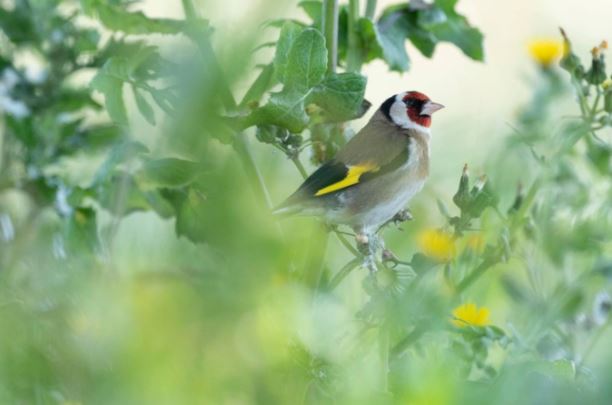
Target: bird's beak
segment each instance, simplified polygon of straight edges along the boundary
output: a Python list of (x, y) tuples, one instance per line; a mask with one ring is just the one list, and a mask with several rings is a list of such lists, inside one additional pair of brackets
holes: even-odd
[(445, 107), (444, 106), (444, 105), (430, 101), (427, 101), (422, 108), (421, 113), (421, 115), (430, 115), (439, 110)]

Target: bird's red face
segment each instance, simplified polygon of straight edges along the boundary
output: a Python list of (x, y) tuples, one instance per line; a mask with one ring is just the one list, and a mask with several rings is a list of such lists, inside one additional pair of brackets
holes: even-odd
[(414, 91), (406, 93), (402, 100), (406, 106), (406, 112), (410, 120), (415, 123), (424, 127), (429, 127), (431, 124), (431, 115), (432, 113), (444, 107), (441, 104), (433, 103), (427, 96), (422, 93)]
[(405, 93), (401, 93), (388, 99), (380, 108), (388, 118), (397, 125), (403, 128), (419, 126), (420, 127), (429, 128), (431, 124), (431, 114), (445, 107), (441, 104), (433, 102), (424, 94), (416, 91), (410, 91)]

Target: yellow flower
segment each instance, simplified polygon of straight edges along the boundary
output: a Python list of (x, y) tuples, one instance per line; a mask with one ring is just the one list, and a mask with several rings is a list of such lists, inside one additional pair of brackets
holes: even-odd
[(451, 260), (455, 257), (456, 252), (454, 240), (450, 234), (438, 230), (430, 229), (431, 230), (426, 230), (420, 233), (418, 237), (418, 243), (423, 253), (429, 257), (442, 262), (447, 262)]
[(458, 327), (464, 327), (469, 325), (474, 326), (485, 326), (489, 324), (489, 311), (486, 307), (478, 308), (474, 303), (465, 303), (455, 308), (452, 313), (454, 318), (451, 323)]
[(610, 79), (606, 79), (602, 84), (602, 86), (606, 91), (608, 88), (612, 88), (612, 79), (608, 78)]
[(532, 40), (528, 45), (528, 49), (531, 56), (538, 64), (545, 67), (549, 66), (562, 56), (564, 49), (563, 43), (557, 40), (547, 39), (538, 39), (536, 40)]

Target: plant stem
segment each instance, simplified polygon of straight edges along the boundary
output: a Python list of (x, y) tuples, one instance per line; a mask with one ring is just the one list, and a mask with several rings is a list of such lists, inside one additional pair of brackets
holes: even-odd
[(424, 334), (426, 329), (422, 327), (417, 326), (406, 336), (395, 345), (390, 351), (390, 360), (393, 361), (397, 359), (402, 354), (414, 343)]
[(349, 0), (348, 13), (348, 41), (347, 64), (347, 71), (352, 72), (358, 72), (361, 68), (361, 56), (357, 32), (358, 28), (357, 26), (359, 17), (359, 0)]
[(323, 7), (323, 20), (324, 34), (326, 41), (328, 60), (327, 59), (328, 67), (328, 73), (335, 73), (337, 64), (338, 32), (338, 23), (339, 13), (338, 0), (324, 0)]
[(308, 176), (307, 172), (305, 169), (299, 158), (299, 156), (294, 156), (290, 158), (294, 164), (299, 172), (300, 172), (301, 175), (305, 180)]
[(457, 285), (456, 292), (458, 294), (462, 292), (466, 289), (485, 273), (487, 269), (499, 262), (501, 253), (499, 252), (495, 256), (495, 257), (484, 261), (471, 273), (466, 277)]
[(360, 265), (362, 261), (362, 257), (356, 257), (350, 261), (333, 277), (328, 286), (328, 291), (333, 291), (344, 279), (349, 274), (356, 268)]
[(185, 16), (187, 20), (193, 20), (197, 18), (197, 13), (192, 1), (193, 0), (182, 0), (182, 4)]
[(377, 2), (377, 0), (367, 0), (365, 13), (365, 17), (371, 20), (374, 19)]
[[(271, 208), (271, 199), (260, 172), (257, 167), (249, 148), (244, 134), (238, 131), (235, 136), (233, 145), (241, 160), (247, 176), (255, 194), (262, 205)], [(198, 32), (196, 36), (197, 43), (204, 58), (209, 61), (215, 75), (222, 84), (220, 87), (221, 92), (220, 97), (226, 109), (231, 110), (235, 109), (237, 105), (229, 86), (226, 82), (222, 71), (211, 44), (208, 36)], [(190, 20), (198, 18), (196, 10), (193, 4), (192, 0), (181, 0), (186, 18)]]
[(247, 140), (243, 132), (238, 132), (235, 136), (233, 145), (241, 160), (250, 183), (252, 184), (253, 190), (257, 198), (262, 205), (270, 209), (272, 208), (272, 201), (261, 174), (256, 164), (249, 148)]
[(389, 351), (390, 344), (389, 327), (383, 323), (379, 328), (379, 343), (381, 374), (381, 390), (384, 392), (388, 392), (388, 377), (389, 371), (390, 349)]

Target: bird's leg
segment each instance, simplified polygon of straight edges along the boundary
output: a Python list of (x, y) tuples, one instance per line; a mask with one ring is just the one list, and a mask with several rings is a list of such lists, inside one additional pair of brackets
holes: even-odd
[(364, 257), (364, 266), (368, 268), (372, 272), (377, 271), (376, 262), (376, 254), (379, 249), (384, 248), (384, 241), (375, 233), (369, 232), (361, 228), (355, 228), (357, 248)]

